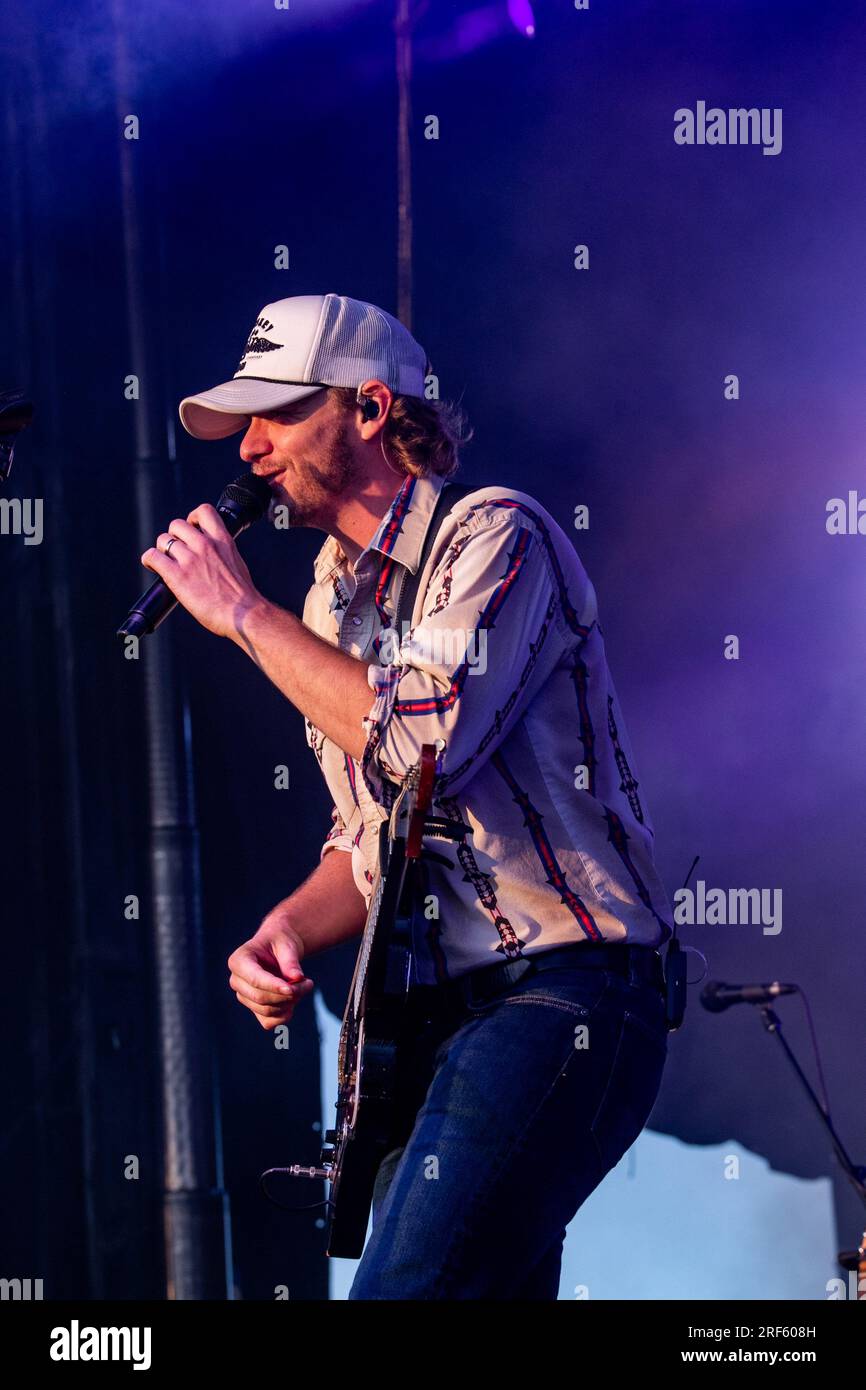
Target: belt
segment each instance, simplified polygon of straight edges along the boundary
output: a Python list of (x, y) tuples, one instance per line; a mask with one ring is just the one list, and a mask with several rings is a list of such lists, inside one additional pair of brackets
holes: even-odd
[(579, 969), (586, 967), (607, 970), (651, 983), (661, 990), (665, 988), (663, 962), (659, 951), (653, 946), (610, 943), (576, 943), (572, 945), (551, 948), (511, 960), (477, 968), (465, 974), (435, 985), (413, 985), (408, 994), (413, 1000), (428, 1007), (459, 1008), (483, 1003), (528, 975), (563, 967)]

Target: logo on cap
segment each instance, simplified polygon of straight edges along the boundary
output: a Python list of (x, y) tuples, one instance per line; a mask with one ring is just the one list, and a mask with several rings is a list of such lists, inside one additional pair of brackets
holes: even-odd
[(259, 354), (280, 349), (286, 345), (274, 342), (258, 334), (259, 328), (264, 332), (272, 330), (274, 326), (272, 322), (261, 315), (257, 320), (247, 340), (243, 353), (236, 370), (236, 374), (245, 368), (248, 355), (254, 353)]

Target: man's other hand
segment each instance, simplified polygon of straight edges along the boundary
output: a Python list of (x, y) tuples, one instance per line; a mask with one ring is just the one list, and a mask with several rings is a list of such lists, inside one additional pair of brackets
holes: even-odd
[(251, 1011), (264, 1029), (271, 1030), (290, 1020), (296, 1006), (314, 988), (313, 981), (305, 976), (301, 966), (304, 948), (301, 938), (288, 924), (282, 914), (269, 914), (251, 939), (236, 949), (228, 959), (229, 983), (239, 1002)]

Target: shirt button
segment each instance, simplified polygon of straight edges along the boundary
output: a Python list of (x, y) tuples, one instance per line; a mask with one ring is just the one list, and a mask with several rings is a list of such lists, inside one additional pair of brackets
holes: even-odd
[(362, 618), (356, 616), (351, 619), (354, 626), (360, 626), (362, 622)]

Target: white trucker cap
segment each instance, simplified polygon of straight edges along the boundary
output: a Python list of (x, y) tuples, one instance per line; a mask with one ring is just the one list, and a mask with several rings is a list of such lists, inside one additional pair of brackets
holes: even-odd
[(189, 434), (205, 440), (221, 439), (247, 427), (250, 417), (286, 406), (327, 386), (356, 387), (375, 377), (396, 393), (424, 397), (428, 356), (400, 321), (374, 305), (336, 294), (293, 296), (265, 306), (258, 315), (233, 378), (208, 390), (185, 398), (179, 405), (180, 422)]

